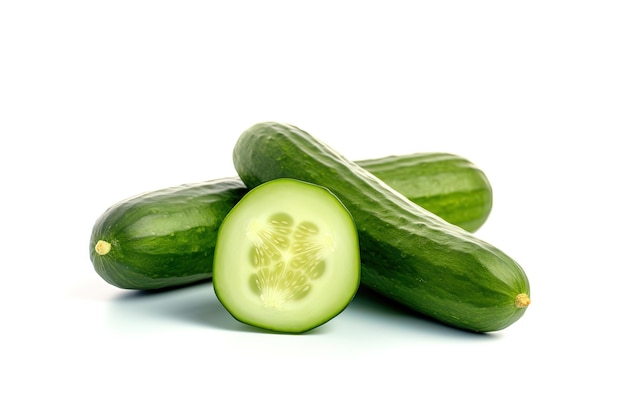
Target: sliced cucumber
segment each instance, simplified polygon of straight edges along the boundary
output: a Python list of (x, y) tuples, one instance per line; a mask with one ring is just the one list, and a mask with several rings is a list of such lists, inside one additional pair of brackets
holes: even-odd
[(269, 330), (287, 333), (302, 333), (324, 324), (344, 310), (353, 298), (359, 286), (360, 272), (360, 261), (357, 231), (352, 217), (337, 197), (325, 188), (293, 179), (282, 178), (267, 182), (249, 191), (226, 216), (218, 232), (213, 268), (213, 286), (218, 299), (233, 317), (243, 323)]

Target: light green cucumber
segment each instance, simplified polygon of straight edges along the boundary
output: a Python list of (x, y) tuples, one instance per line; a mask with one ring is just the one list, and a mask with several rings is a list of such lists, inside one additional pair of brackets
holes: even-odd
[(213, 285), (218, 299), (234, 318), (244, 323), (272, 331), (288, 333), (302, 333), (324, 324), (344, 310), (354, 296), (359, 286), (360, 264), (357, 232), (352, 218), (340, 201), (325, 188), (293, 179), (277, 179), (256, 187), (243, 197), (228, 214), (220, 227), (214, 256)]

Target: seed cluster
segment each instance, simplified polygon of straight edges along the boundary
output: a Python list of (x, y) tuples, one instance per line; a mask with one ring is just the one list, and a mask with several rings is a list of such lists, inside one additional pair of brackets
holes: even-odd
[(248, 237), (253, 244), (250, 253), (250, 261), (256, 271), (250, 276), (250, 288), (258, 295), (265, 306), (280, 309), (286, 301), (302, 299), (312, 290), (312, 281), (316, 280), (322, 276), (326, 267), (325, 258), (333, 246), (332, 237), (324, 235), (313, 222), (305, 221), (296, 223), (291, 216), (285, 213), (276, 213), (264, 221), (255, 220), (248, 229)]

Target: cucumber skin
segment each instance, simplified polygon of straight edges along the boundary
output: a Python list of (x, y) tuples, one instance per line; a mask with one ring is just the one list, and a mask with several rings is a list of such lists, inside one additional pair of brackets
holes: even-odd
[[(124, 200), (111, 207), (100, 216), (93, 227), (90, 242), (90, 258), (97, 273), (110, 284), (126, 289), (153, 290), (181, 286), (209, 279), (213, 265), (213, 256), (218, 230), (225, 216), (248, 190), (239, 178), (224, 178), (200, 183), (183, 185), (146, 193)], [(111, 243), (111, 250), (105, 255), (96, 254), (95, 246), (100, 239)], [(136, 233), (140, 224), (150, 226), (150, 236)], [(179, 217), (184, 221), (171, 221), (172, 216)]]
[[(112, 206), (95, 221), (90, 241), (90, 257), (95, 270), (107, 282), (123, 289), (150, 290), (162, 289), (210, 280), (212, 271), (214, 250), (219, 226), (232, 207), (241, 199), (248, 189), (239, 178), (224, 178), (211, 181), (183, 185), (145, 193), (122, 201)], [(416, 154), (358, 161), (378, 176), (396, 184), (398, 190), (408, 198), (443, 216), (448, 216), (452, 222), (471, 231), (478, 229), (486, 220), (491, 208), (491, 188), (486, 176), (470, 162), (459, 156), (448, 154)], [(155, 227), (159, 227), (170, 218), (186, 212), (202, 216), (204, 229), (198, 228), (189, 230), (184, 224), (173, 224), (169, 229), (149, 238), (133, 236), (133, 229), (137, 222), (145, 222), (148, 217)], [(95, 253), (95, 245), (100, 239), (112, 243), (112, 250), (106, 256)], [(439, 181), (434, 186), (429, 179)]]
[(310, 182), (326, 187), (341, 199), (352, 215), (358, 228), (362, 262), (361, 283), (378, 293), (415, 311), (455, 327), (476, 332), (490, 332), (504, 329), (521, 318), (527, 308), (514, 305), (518, 294), (530, 294), (529, 282), (525, 273), (518, 263), (498, 249), (459, 227), (451, 224), (410, 201), (355, 163), (349, 161), (334, 150), (297, 127), (278, 123), (268, 122), (254, 125), (240, 135), (233, 152), (233, 160), (239, 176), (249, 188), (280, 177), (288, 177)]
[(485, 173), (470, 161), (457, 155), (446, 153), (416, 153), (407, 155), (394, 156), (358, 161), (357, 164), (371, 173), (415, 203), (445, 220), (470, 232), (475, 232), (485, 223), (491, 211), (493, 202), (491, 185)]

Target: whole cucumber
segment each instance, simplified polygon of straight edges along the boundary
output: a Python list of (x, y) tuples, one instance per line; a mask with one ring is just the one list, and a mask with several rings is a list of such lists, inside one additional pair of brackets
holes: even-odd
[(530, 290), (528, 278), (520, 265), (500, 250), (459, 227), (451, 224), (409, 200), (360, 166), (348, 160), (333, 149), (306, 132), (292, 125), (268, 122), (254, 125), (244, 132), (237, 141), (233, 154), (235, 167), (240, 177), (249, 188), (282, 177), (292, 178), (326, 187), (339, 198), (353, 216), (358, 231), (362, 266), (361, 283), (381, 294), (418, 312), (455, 327), (478, 332), (488, 332), (504, 329), (521, 318), (530, 302)]

